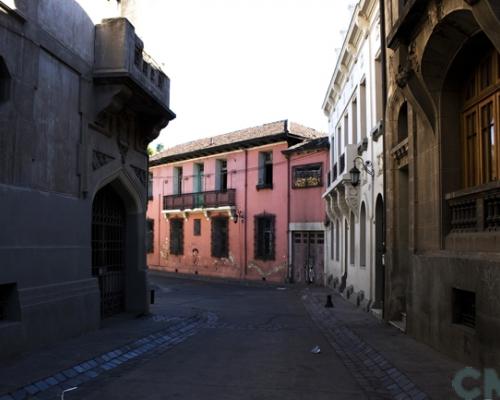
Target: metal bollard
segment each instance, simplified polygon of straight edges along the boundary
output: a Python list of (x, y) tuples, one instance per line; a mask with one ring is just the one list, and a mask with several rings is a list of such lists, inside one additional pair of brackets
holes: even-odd
[(150, 304), (155, 304), (155, 291), (156, 290), (152, 289), (150, 291)]
[(325, 308), (333, 308), (334, 306), (332, 300), (332, 295), (328, 294), (330, 295), (327, 295), (327, 299), (326, 301)]

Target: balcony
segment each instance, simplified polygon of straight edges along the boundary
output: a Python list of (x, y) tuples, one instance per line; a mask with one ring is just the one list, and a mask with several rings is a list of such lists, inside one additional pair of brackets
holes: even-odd
[[(153, 123), (158, 118), (167, 122), (176, 116), (169, 108), (170, 90), (170, 82), (168, 77), (164, 74), (159, 66), (143, 49), (143, 43), (135, 33), (133, 25), (126, 18), (114, 18), (105, 20), (96, 26), (95, 33), (95, 54), (93, 72), (93, 78), (97, 88), (103, 88), (103, 98), (111, 97), (115, 107), (124, 103), (132, 109), (145, 115)], [(97, 114), (104, 109), (98, 104)]]
[(355, 157), (357, 157), (358, 153), (357, 146), (356, 144), (349, 144), (344, 148), (344, 152), (340, 155), (338, 163), (334, 163), (332, 178), (332, 182), (328, 190), (330, 190), (336, 187), (340, 184), (346, 181), (350, 182), (350, 175), (349, 170), (352, 168)]
[(446, 196), (449, 220), (449, 233), (455, 233), (478, 232), (500, 232), (500, 182), (493, 182), (487, 185), (458, 192), (452, 193)]
[(229, 189), (225, 191), (210, 191), (164, 196), (163, 201), (163, 213), (173, 213), (180, 212), (184, 213), (196, 210), (206, 211), (229, 210), (236, 205), (235, 200), (236, 189)]

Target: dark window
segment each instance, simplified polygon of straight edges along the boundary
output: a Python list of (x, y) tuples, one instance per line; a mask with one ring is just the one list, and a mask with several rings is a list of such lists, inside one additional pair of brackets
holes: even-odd
[(147, 219), (146, 222), (146, 229), (147, 227), (146, 234), (146, 245), (147, 253), (153, 253), (154, 251), (154, 220), (152, 219)]
[(217, 166), (216, 185), (216, 189), (222, 191), (227, 191), (228, 186), (227, 183), (227, 160), (217, 160)]
[(293, 177), (292, 188), (302, 188), (315, 187), (322, 186), (322, 166), (321, 162), (316, 164), (310, 164), (301, 166), (297, 166), (293, 167)]
[(353, 213), (351, 211), (350, 220), (350, 227), (349, 225), (350, 233), (350, 260), (350, 264), (353, 265), (355, 264), (355, 218)]
[(453, 288), (453, 323), (464, 325), (471, 328), (475, 328), (475, 318), (476, 314), (475, 305), (476, 296), (474, 292)]
[(196, 236), (200, 236), (201, 234), (201, 219), (194, 219), (193, 222), (193, 235)]
[(170, 253), (173, 255), (183, 255), (183, 219), (170, 219)]
[(272, 152), (259, 152), (259, 181), (256, 189), (273, 188), (273, 161)]
[(224, 257), (228, 257), (229, 246), (228, 245), (228, 217), (212, 217), (211, 248), (211, 253), (212, 257), (216, 257), (220, 258)]
[(462, 157), (464, 187), (471, 187), (498, 180), (500, 168), (500, 134), (497, 123), (500, 119), (500, 107), (498, 106), (500, 99), (498, 83), (493, 72), (499, 55), (492, 49), (489, 54), (475, 66), (464, 83), (464, 95), (465, 101), (461, 119), (462, 142), (463, 146)]
[(0, 58), (0, 104), (7, 101), (9, 99), (10, 95), (11, 77), (7, 68), (7, 66), (3, 58), (1, 56)]
[(254, 240), (255, 244), (255, 259), (266, 260), (275, 260), (275, 216), (273, 215), (264, 214), (264, 215), (255, 216), (254, 222), (255, 236)]
[(173, 182), (174, 186), (173, 190), (173, 194), (182, 194), (182, 190), (183, 172), (183, 168), (181, 167), (174, 167), (174, 177)]
[(334, 240), (334, 233), (335, 235), (334, 229), (335, 231), (333, 220), (330, 224), (330, 259), (333, 260), (334, 258), (334, 247), (335, 249)]
[(402, 141), (407, 138), (408, 138), (408, 107), (406, 102), (404, 102), (401, 107), (399, 112), (398, 123), (398, 143)]
[(153, 200), (153, 173), (149, 173), (148, 186), (148, 200)]
[(0, 322), (7, 321), (20, 320), (20, 314), (18, 297), (17, 286), (15, 283), (11, 283), (7, 284), (0, 284)]
[(335, 239), (335, 257), (336, 261), (339, 261), (340, 259), (340, 225), (339, 220), (336, 220)]

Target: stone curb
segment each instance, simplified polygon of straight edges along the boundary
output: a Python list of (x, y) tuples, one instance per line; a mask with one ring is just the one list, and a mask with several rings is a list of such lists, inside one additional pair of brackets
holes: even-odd
[(127, 344), (102, 354), (37, 381), (31, 383), (5, 394), (0, 394), (0, 400), (21, 400), (36, 399), (40, 400), (60, 398), (62, 391), (79, 386), (109, 371), (133, 361), (153, 352), (159, 354), (181, 343), (197, 333), (204, 325), (211, 326), (217, 322), (217, 316), (211, 312), (203, 315), (197, 315), (187, 318), (156, 332), (137, 339)]
[(378, 351), (368, 344), (341, 321), (334, 316), (333, 309), (325, 309), (318, 299), (309, 293), (303, 296), (304, 305), (313, 320), (321, 330), (332, 347), (354, 378), (366, 393), (369, 399), (420, 400), (429, 400), (428, 396), (415, 385), (404, 373), (400, 371)]

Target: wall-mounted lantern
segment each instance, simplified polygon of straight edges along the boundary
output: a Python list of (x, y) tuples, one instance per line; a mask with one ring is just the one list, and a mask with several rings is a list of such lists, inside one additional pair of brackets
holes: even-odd
[(362, 157), (358, 156), (356, 156), (353, 161), (353, 169), (352, 167), (350, 171), (351, 180), (351, 184), (354, 188), (355, 187), (359, 184), (361, 171), (357, 168), (356, 163), (357, 161), (361, 161), (360, 165), (363, 170), (371, 176), (373, 177), (374, 175), (374, 169), (373, 169), (371, 161), (367, 160), (368, 161), (364, 161)]

